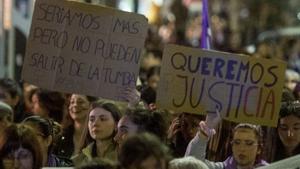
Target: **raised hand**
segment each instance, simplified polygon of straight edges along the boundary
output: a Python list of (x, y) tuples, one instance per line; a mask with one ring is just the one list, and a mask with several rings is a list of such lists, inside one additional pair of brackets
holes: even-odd
[(141, 94), (140, 93), (136, 88), (126, 87), (124, 91), (123, 89), (123, 93), (125, 96), (125, 101), (129, 102), (128, 103), (128, 107), (131, 108), (132, 108), (138, 105), (139, 103)]
[(219, 111), (216, 107), (216, 111), (213, 113), (207, 113), (206, 118), (206, 120), (205, 121), (201, 121), (199, 124), (200, 128), (200, 132), (205, 136), (209, 138), (210, 137), (211, 137), (216, 133), (215, 128), (219, 123), (221, 120), (221, 116)]
[(175, 117), (177, 118), (173, 119), (171, 125), (170, 125), (168, 130), (167, 137), (169, 140), (173, 140), (173, 139), (178, 132), (180, 132), (181, 129), (180, 124), (180, 119), (179, 117)]
[(216, 107), (216, 111), (213, 113), (211, 113), (213, 112), (207, 113), (205, 122), (208, 128), (212, 129), (216, 129), (215, 128), (219, 123), (222, 119), (219, 111)]

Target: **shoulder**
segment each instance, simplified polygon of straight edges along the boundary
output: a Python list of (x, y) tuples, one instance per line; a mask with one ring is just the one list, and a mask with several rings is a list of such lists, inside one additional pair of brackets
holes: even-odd
[(86, 162), (92, 159), (92, 150), (94, 146), (94, 143), (89, 144), (87, 147), (86, 147), (82, 149), (82, 150), (79, 154), (75, 155), (72, 157), (71, 158), (71, 159), (75, 165), (82, 164), (80, 163)]
[(92, 154), (93, 150), (95, 147), (95, 143), (91, 143), (84, 148), (82, 150), (80, 154), (87, 157), (87, 158), (92, 159)]

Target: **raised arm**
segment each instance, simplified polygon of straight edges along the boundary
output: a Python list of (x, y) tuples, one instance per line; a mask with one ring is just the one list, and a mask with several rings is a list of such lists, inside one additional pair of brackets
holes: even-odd
[(214, 128), (217, 126), (221, 119), (220, 115), (218, 111), (215, 112), (217, 113), (208, 113), (205, 121), (201, 121), (199, 124), (199, 130), (196, 135), (190, 142), (186, 150), (185, 156), (192, 156), (206, 163), (207, 165), (210, 169), (223, 169), (225, 165), (221, 162), (212, 162), (205, 159), (206, 153), (206, 149), (209, 138), (213, 136), (216, 132)]

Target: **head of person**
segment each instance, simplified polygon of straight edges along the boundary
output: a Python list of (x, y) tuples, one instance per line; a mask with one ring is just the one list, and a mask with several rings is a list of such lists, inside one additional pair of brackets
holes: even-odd
[(155, 90), (156, 92), (158, 85), (158, 84), (160, 80), (160, 66), (154, 66), (150, 68), (147, 73), (147, 82), (148, 86)]
[(92, 102), (96, 101), (96, 98), (88, 96), (76, 94), (72, 94), (70, 97), (70, 100), (68, 108), (68, 113), (65, 114), (63, 121), (63, 127), (66, 128), (74, 124), (75, 121), (84, 123), (85, 122), (89, 112), (90, 108)]
[(25, 124), (31, 127), (34, 131), (36, 135), (41, 146), (41, 150), (43, 154), (44, 158), (44, 165), (45, 165), (47, 161), (47, 157), (50, 152), (51, 154), (51, 149), (54, 137), (53, 127), (52, 123), (50, 119), (44, 118), (40, 116), (30, 116), (23, 120), (23, 124)]
[(5, 78), (1, 79), (0, 80), (0, 101), (2, 101), (9, 105), (13, 108), (17, 105), (21, 97), (21, 89), (17, 82), (11, 79)]
[(20, 124), (12, 124), (5, 129), (3, 133), (0, 137), (0, 168), (7, 169), (13, 169), (11, 168), (20, 169), (39, 169), (42, 167), (42, 163), (43, 157), (40, 148), (38, 140), (33, 130), (28, 126)]
[(9, 105), (5, 103), (0, 101), (0, 136), (2, 132), (9, 124), (11, 124), (13, 121), (13, 110)]
[(107, 103), (95, 102), (93, 103), (92, 103), (88, 118), (88, 128), (89, 136), (94, 140), (102, 140), (113, 139), (114, 135), (116, 134), (118, 122), (121, 116), (121, 114), (118, 108), (115, 104), (111, 103)]
[(169, 169), (208, 169), (208, 166), (203, 162), (199, 160), (194, 157), (190, 156), (187, 157), (174, 159), (173, 160), (169, 162)]
[(285, 81), (284, 86), (289, 89), (289, 90), (294, 91), (295, 88), (297, 83), (298, 82), (300, 81), (300, 77), (299, 73), (298, 73), (295, 71), (291, 69), (287, 69), (285, 73)]
[(298, 153), (300, 153), (300, 102), (296, 101), (293, 101), (289, 102), (283, 102), (280, 111), (280, 113), (277, 130), (278, 134), (284, 149), (285, 149), (285, 153), (292, 153), (289, 155), (294, 155)]
[(74, 169), (118, 169), (118, 168), (117, 164), (112, 161), (109, 160), (104, 158), (105, 159), (95, 158), (94, 159), (88, 162), (83, 164), (76, 168)]
[(118, 131), (114, 139), (118, 144), (119, 148), (121, 146), (124, 141), (125, 140), (131, 135), (138, 133), (148, 132), (155, 135), (160, 139), (163, 141), (165, 141), (167, 128), (164, 116), (161, 113), (161, 112), (142, 109), (136, 109), (134, 110), (127, 110), (120, 120), (118, 124)]
[(152, 67), (161, 65), (162, 57), (162, 51), (158, 49), (154, 49), (152, 50), (147, 50), (144, 54), (141, 61), (141, 69), (148, 71), (146, 70), (148, 70)]
[(33, 106), (32, 110), (34, 115), (38, 115), (44, 117), (51, 118), (55, 121), (59, 122), (60, 123), (62, 121), (65, 110), (65, 98), (62, 94), (58, 92), (50, 91), (43, 89), (37, 89), (33, 91), (31, 99), (33, 104)]
[(184, 112), (179, 115), (180, 128), (180, 132), (184, 140), (188, 141), (189, 142), (196, 134), (198, 130), (198, 125), (201, 120), (204, 120), (204, 116)]
[(142, 133), (140, 134), (136, 134), (131, 136), (126, 139), (121, 148), (119, 154), (119, 161), (122, 168), (127, 169), (167, 169), (169, 160), (170, 158), (169, 151), (166, 145), (159, 140), (156, 136), (148, 133)]
[(147, 107), (150, 109), (151, 109), (151, 106), (154, 106), (156, 101), (156, 91), (151, 87), (147, 87), (141, 90), (141, 100), (145, 102)]
[(262, 148), (263, 140), (262, 131), (260, 126), (255, 125), (247, 123), (239, 123), (233, 130), (233, 137), (231, 142), (232, 146), (232, 150), (233, 156), (238, 166), (245, 167), (250, 166), (254, 166), (259, 159), (260, 156), (262, 152)]
[(117, 106), (112, 103), (95, 103), (93, 104), (92, 105), (91, 110), (89, 114), (88, 124), (90, 136), (95, 140), (100, 139), (108, 139), (113, 138), (115, 133), (116, 133), (118, 121), (120, 120), (121, 114)]

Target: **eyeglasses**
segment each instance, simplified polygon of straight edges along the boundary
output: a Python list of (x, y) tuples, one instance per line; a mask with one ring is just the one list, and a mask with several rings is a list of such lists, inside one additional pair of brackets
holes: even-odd
[(252, 140), (234, 140), (232, 141), (231, 142), (232, 146), (239, 146), (243, 145), (248, 148), (252, 148), (251, 147), (259, 145), (258, 143)]

